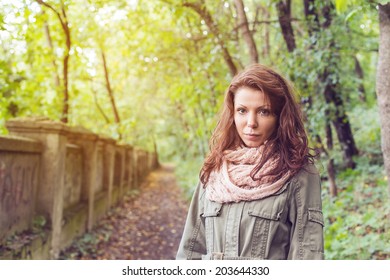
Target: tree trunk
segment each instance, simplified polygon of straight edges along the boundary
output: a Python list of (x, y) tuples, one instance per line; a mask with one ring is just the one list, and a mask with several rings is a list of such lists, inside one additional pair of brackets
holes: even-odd
[(379, 5), (379, 25), (380, 29), (379, 50), (378, 63), (377, 68), (376, 87), (377, 97), (380, 115), (381, 129), (381, 142), (385, 168), (387, 176), (389, 196), (390, 196), (390, 121), (390, 82), (389, 78), (390, 68), (390, 3), (383, 5)]
[[(358, 154), (358, 150), (355, 143), (350, 124), (349, 119), (344, 110), (344, 104), (339, 92), (337, 90), (337, 84), (332, 82), (332, 76), (339, 74), (332, 71), (337, 68), (336, 62), (332, 62), (330, 61), (319, 78), (324, 86), (323, 94), (327, 104), (331, 109), (331, 113), (329, 114), (330, 120), (335, 128), (339, 142), (341, 147), (346, 168), (354, 168), (356, 164), (353, 160), (353, 156)], [(308, 22), (308, 29), (312, 36), (320, 36), (321, 28), (325, 30), (332, 24), (332, 10), (334, 9), (331, 2), (327, 1), (327, 5), (323, 6), (322, 14), (325, 19), (321, 27), (319, 24), (318, 19), (319, 17), (314, 5), (315, 0), (304, 0), (305, 12), (305, 16)], [(334, 41), (329, 41), (330, 48), (334, 48)], [(312, 46), (313, 50), (316, 43), (314, 39)], [(333, 56), (337, 55), (337, 50), (334, 50)]]
[(279, 1), (277, 4), (278, 17), (282, 32), (284, 40), (285, 40), (288, 50), (291, 54), (296, 47), (295, 39), (291, 22), (291, 0), (287, 0), (286, 2), (284, 1)]
[(335, 88), (336, 85), (327, 82), (329, 74), (326, 70), (321, 80), (326, 83), (324, 93), (326, 104), (331, 107), (332, 114), (329, 114), (330, 119), (335, 127), (338, 138), (343, 154), (344, 163), (346, 168), (355, 168), (355, 163), (353, 160), (353, 156), (358, 154), (351, 128), (347, 115), (345, 114), (343, 101), (337, 92)]
[(319, 25), (320, 27), (318, 13), (316, 12), (315, 5), (315, 0), (304, 0), (304, 9), (306, 21), (308, 21), (309, 22), (308, 27), (308, 31), (310, 36), (319, 31)]
[[(57, 90), (59, 88), (61, 84), (60, 79), (60, 77), (58, 73), (58, 67), (56, 61), (54, 57), (54, 49), (52, 41), (52, 39), (49, 26), (46, 20), (45, 19), (44, 26), (45, 32), (47, 41), (53, 56), (52, 62), (53, 66), (53, 70), (54, 82)], [(42, 14), (44, 13), (43, 11)]]
[(66, 48), (63, 60), (63, 105), (61, 119), (62, 122), (67, 123), (69, 118), (69, 93), (68, 86), (69, 88), (68, 74), (69, 64), (71, 45), (71, 36), (64, 4), (61, 0), (61, 13), (52, 6), (42, 0), (36, 0), (37, 3), (41, 5), (46, 7), (54, 12), (57, 16), (59, 20), (65, 36)]
[(255, 41), (254, 40), (252, 32), (250, 31), (248, 22), (243, 2), (242, 0), (234, 0), (239, 20), (239, 24), (242, 34), (243, 38), (246, 43), (249, 50), (250, 58), (250, 62), (251, 64), (258, 63), (259, 59), (258, 57), (258, 53)]
[(103, 64), (105, 79), (106, 83), (106, 87), (109, 97), (112, 109), (113, 110), (115, 123), (117, 124), (117, 132), (119, 136), (119, 139), (122, 139), (122, 135), (119, 128), (119, 125), (121, 121), (118, 110), (116, 104), (114, 95), (111, 85), (109, 77), (109, 72), (108, 68), (104, 51), (101, 48), (101, 53)]
[(66, 50), (64, 58), (63, 72), (64, 86), (63, 107), (61, 121), (65, 123), (68, 123), (69, 117), (69, 81), (68, 77), (69, 71), (69, 64), (71, 45), (71, 37), (69, 27), (65, 10), (63, 2), (61, 2), (62, 8), (62, 16), (63, 20), (61, 21), (66, 40)]
[(365, 103), (366, 101), (366, 95), (364, 85), (363, 83), (364, 79), (364, 73), (360, 63), (356, 56), (354, 56), (355, 66), (355, 72), (359, 80), (358, 93), (359, 91), (359, 99), (363, 102)]
[[(264, 27), (264, 40), (263, 55), (264, 57), (268, 57), (269, 56), (271, 47), (270, 46), (270, 33), (269, 29), (270, 29), (268, 24), (265, 24)], [(265, 20), (268, 21), (270, 18), (270, 14), (268, 10), (268, 9), (265, 8), (261, 11), (263, 11), (263, 15)]]
[[(332, 197), (336, 197), (338, 193), (338, 189), (336, 181), (336, 171), (334, 165), (334, 160), (328, 151), (333, 151), (333, 140), (331, 127), (329, 121), (330, 119), (328, 110), (325, 110), (325, 114), (326, 122), (325, 126), (326, 138), (326, 149), (323, 145), (320, 137), (317, 133), (314, 138), (319, 146), (321, 147), (320, 149), (328, 158), (327, 169), (329, 185), (329, 192)], [(320, 31), (320, 26), (317, 13), (315, 9), (315, 5), (314, 0), (304, 0), (304, 8), (305, 18), (307, 22), (307, 25), (309, 36), (317, 36)], [(312, 42), (309, 47), (313, 50), (316, 44), (316, 40), (311, 40)], [(311, 105), (311, 99), (309, 96), (309, 101)]]
[(64, 59), (63, 73), (64, 85), (64, 86), (63, 107), (61, 119), (62, 122), (67, 123), (68, 123), (69, 117), (69, 100), (68, 81), (68, 74), (69, 62), (70, 54), (69, 56), (69, 51), (67, 51), (65, 56)]
[[(331, 71), (337, 69), (337, 65), (331, 65), (326, 67), (323, 73), (322, 80), (325, 84), (325, 88), (323, 93), (327, 104), (333, 106), (334, 114), (331, 115), (331, 120), (335, 128), (342, 151), (345, 165), (346, 168), (355, 168), (356, 165), (353, 159), (353, 155), (358, 155), (358, 150), (355, 143), (350, 124), (349, 119), (345, 112), (343, 100), (337, 90), (337, 85), (332, 82), (333, 79), (329, 78), (334, 75), (339, 75)], [(328, 1), (327, 5), (323, 9), (323, 14), (325, 18), (322, 28), (326, 30), (332, 24), (332, 16), (333, 4)], [(333, 38), (329, 45), (332, 49), (334, 45)]]
[[(336, 197), (338, 192), (335, 177), (336, 179), (336, 174), (334, 166), (334, 159), (330, 157), (329, 153), (328, 155), (329, 159), (327, 166), (327, 170), (329, 178), (329, 190), (332, 197)], [(326, 136), (327, 150), (329, 151), (333, 150), (333, 140), (331, 126), (329, 122), (326, 125)], [(329, 114), (330, 113), (326, 110), (325, 114)], [(329, 119), (328, 116), (327, 119)]]
[(110, 124), (110, 121), (108, 117), (101, 106), (100, 105), (97, 98), (97, 94), (96, 90), (95, 90), (92, 85), (92, 90), (91, 88), (93, 95), (95, 104), (98, 110), (101, 114), (103, 117), (106, 123), (106, 124)]
[(221, 38), (220, 36), (220, 32), (217, 25), (212, 17), (210, 13), (207, 9), (205, 5), (205, 3), (192, 3), (186, 2), (182, 4), (184, 7), (188, 7), (192, 9), (204, 20), (210, 31), (214, 36), (216, 39), (218, 44), (221, 48), (223, 57), (228, 67), (232, 77), (233, 76), (237, 73), (237, 68), (234, 62), (232, 57), (229, 52), (225, 44)]

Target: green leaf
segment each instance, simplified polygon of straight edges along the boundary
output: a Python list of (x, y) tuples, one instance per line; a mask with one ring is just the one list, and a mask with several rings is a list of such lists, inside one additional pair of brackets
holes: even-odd
[(347, 16), (345, 18), (345, 22), (350, 22), (348, 21), (352, 20), (353, 17), (357, 14), (358, 10), (359, 9), (355, 9), (353, 10), (347, 14)]
[(340, 13), (345, 11), (347, 7), (348, 1), (349, 0), (335, 0), (335, 4), (337, 12), (339, 12)]

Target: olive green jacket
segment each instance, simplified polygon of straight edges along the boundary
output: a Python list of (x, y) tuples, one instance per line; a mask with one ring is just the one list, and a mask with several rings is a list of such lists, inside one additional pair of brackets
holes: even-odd
[(274, 195), (258, 200), (223, 204), (211, 201), (205, 198), (205, 190), (201, 184), (197, 185), (189, 210), (182, 238), (176, 258), (181, 259), (318, 259), (324, 259), (323, 240), (323, 218), (321, 198), (321, 188), (319, 175), (314, 165), (309, 165), (297, 174)]

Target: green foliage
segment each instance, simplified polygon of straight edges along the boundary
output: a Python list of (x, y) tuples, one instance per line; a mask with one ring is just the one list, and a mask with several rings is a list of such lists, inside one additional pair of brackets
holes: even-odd
[[(390, 255), (390, 233), (389, 200), (387, 190), (388, 179), (384, 174), (382, 154), (380, 144), (380, 129), (379, 118), (376, 106), (370, 106), (366, 103), (359, 106), (354, 106), (349, 113), (357, 146), (360, 147), (360, 155), (355, 158), (358, 167), (354, 170), (350, 169), (343, 171), (338, 169), (337, 184), (339, 191), (338, 197), (330, 198), (328, 191), (328, 182), (323, 183), (323, 210), (325, 217), (325, 251), (327, 259), (388, 259)], [(332, 156), (338, 165), (342, 164), (342, 157), (337, 153)]]
[(46, 225), (47, 227), (47, 222), (45, 217), (40, 215), (35, 217), (34, 216), (33, 224), (33, 228), (35, 228), (40, 229), (45, 227)]
[(362, 156), (369, 158), (381, 157), (380, 129), (379, 114), (378, 109), (374, 106), (370, 107), (366, 105), (357, 106), (350, 111), (349, 115), (352, 121), (353, 125), (354, 134), (358, 147), (362, 147)]
[(347, 170), (339, 175), (337, 179), (339, 190), (339, 195), (335, 198), (331, 198), (327, 192), (327, 184), (325, 184), (323, 200), (323, 210), (325, 217), (325, 254), (327, 259), (387, 259), (390, 255), (390, 233), (388, 197), (386, 190), (387, 181), (383, 173), (383, 169), (381, 165), (372, 165), (368, 160), (361, 158), (358, 162), (359, 169), (353, 170)]
[[(352, 2), (353, 1), (343, 0), (334, 0), (336, 8), (336, 10), (340, 12), (341, 11), (345, 11), (347, 7), (348, 2)], [(354, 0), (353, 2), (355, 2)]]
[(198, 184), (199, 180), (199, 174), (203, 160), (202, 158), (198, 157), (191, 160), (184, 161), (178, 162), (176, 164), (175, 172), (177, 179), (178, 184), (183, 188), (186, 199), (190, 200), (197, 184)]

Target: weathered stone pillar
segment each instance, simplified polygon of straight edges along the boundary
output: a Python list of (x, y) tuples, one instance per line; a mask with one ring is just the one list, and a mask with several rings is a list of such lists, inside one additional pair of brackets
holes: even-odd
[(103, 142), (103, 153), (104, 171), (103, 169), (104, 174), (103, 177), (104, 189), (107, 190), (108, 195), (107, 196), (107, 202), (108, 208), (111, 208), (113, 204), (113, 193), (112, 195), (113, 189), (114, 170), (115, 158), (115, 140), (108, 138), (104, 137), (100, 137)]
[(51, 243), (50, 258), (54, 259), (58, 258), (60, 247), (61, 227), (63, 212), (63, 198), (64, 186), (65, 164), (67, 135), (69, 128), (61, 122), (55, 122), (45, 118), (28, 118), (24, 119), (20, 118), (7, 121), (6, 126), (11, 135), (23, 136), (37, 140), (42, 143), (43, 148), (40, 175), (41, 180), (40, 185), (37, 191), (37, 198), (36, 211), (40, 214), (44, 215), (51, 223), (52, 229), (52, 236)]
[(134, 148), (133, 151), (133, 160), (132, 164), (133, 168), (133, 186), (136, 188), (140, 187), (139, 186), (139, 181), (140, 183), (139, 176), (139, 157), (138, 152), (140, 151), (136, 148)]
[(146, 176), (148, 172), (147, 159), (147, 152), (144, 150), (142, 150), (141, 153), (141, 166), (142, 174), (141, 179), (142, 183), (144, 181)]
[(152, 154), (152, 169), (156, 169), (158, 166), (157, 154), (154, 152)]
[(120, 168), (120, 172), (118, 172), (118, 174), (119, 178), (117, 178), (119, 183), (119, 196), (118, 200), (119, 202), (122, 198), (125, 192), (125, 166), (126, 160), (125, 162), (126, 157), (126, 153), (125, 146), (123, 145), (117, 145), (117, 152), (119, 156), (120, 154), (120, 164), (115, 168)]
[(114, 150), (114, 167), (112, 195), (112, 202), (113, 204), (117, 204), (121, 199), (122, 195), (123, 184), (124, 178), (124, 155), (125, 157), (124, 151), (121, 145), (115, 145)]
[(154, 163), (153, 165), (154, 159), (153, 154), (152, 152), (148, 152), (147, 154), (148, 158), (148, 169), (149, 173), (154, 167)]
[(125, 193), (132, 189), (133, 185), (132, 172), (133, 172), (132, 163), (133, 157), (132, 150), (133, 150), (132, 146), (128, 145), (126, 145), (125, 148), (125, 189)]
[(71, 132), (68, 137), (70, 142), (77, 145), (82, 148), (83, 152), (83, 171), (84, 169), (83, 178), (83, 184), (81, 192), (81, 200), (88, 200), (88, 216), (87, 229), (88, 231), (92, 230), (94, 218), (93, 217), (95, 189), (97, 182), (97, 178), (96, 174), (97, 170), (97, 153), (98, 147), (97, 143), (99, 136), (91, 132), (86, 129), (78, 127), (80, 128), (72, 128)]

